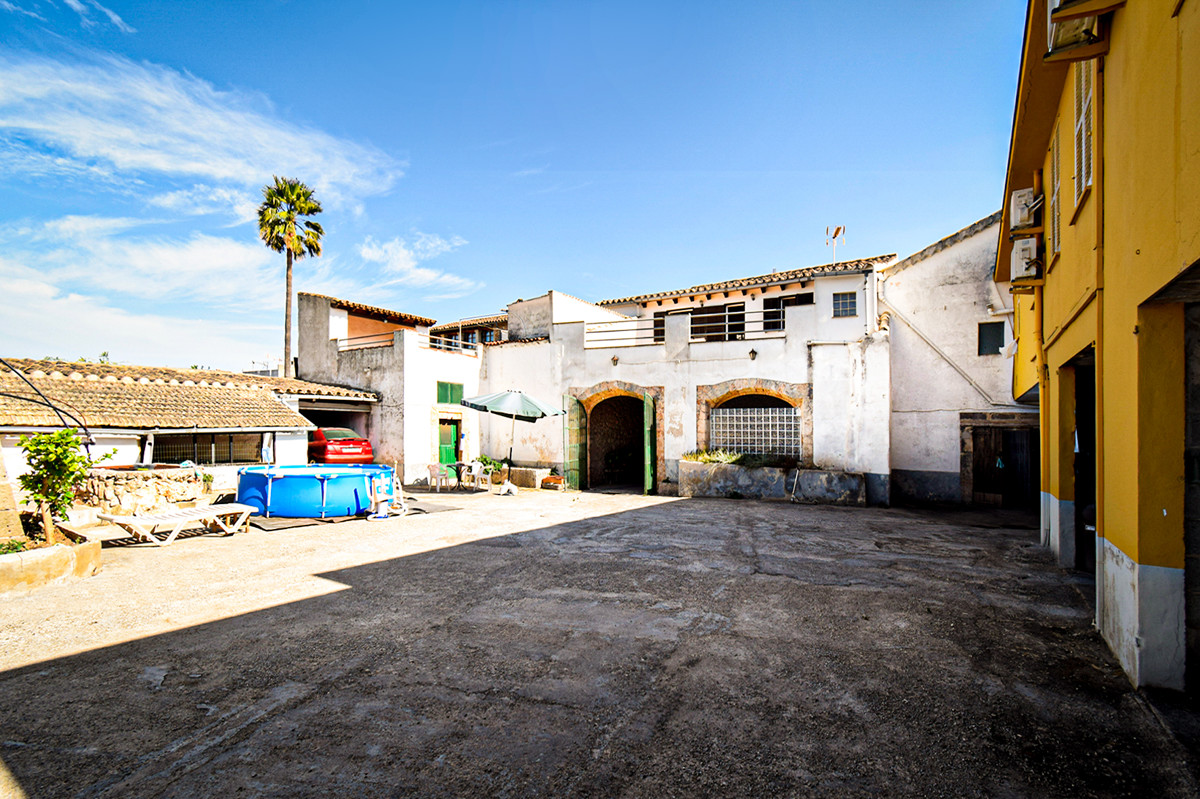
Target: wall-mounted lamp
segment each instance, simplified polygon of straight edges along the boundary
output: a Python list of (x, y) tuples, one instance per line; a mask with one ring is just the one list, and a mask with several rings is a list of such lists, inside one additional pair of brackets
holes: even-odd
[(752, 349), (751, 349), (749, 353), (749, 356), (752, 361), (756, 359), (757, 355), (757, 354), (756, 350)]
[(614, 366), (615, 366), (619, 363), (619, 359), (618, 356), (614, 355), (611, 360), (613, 365)]

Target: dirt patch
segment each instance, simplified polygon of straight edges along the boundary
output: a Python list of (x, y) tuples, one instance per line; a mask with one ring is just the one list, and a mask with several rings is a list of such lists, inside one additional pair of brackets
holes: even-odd
[[(118, 549), (97, 578), (6, 605), (0, 629), (0, 759), (29, 796), (680, 796), (1192, 796), (1191, 762), (1128, 684), (1090, 625), (1091, 611), (1027, 529), (976, 526), (969, 515), (741, 502), (527, 492), (515, 497), (463, 496), (463, 510), (427, 516), (183, 540), (165, 549)], [(55, 630), (39, 626), (49, 596), (61, 610)]]

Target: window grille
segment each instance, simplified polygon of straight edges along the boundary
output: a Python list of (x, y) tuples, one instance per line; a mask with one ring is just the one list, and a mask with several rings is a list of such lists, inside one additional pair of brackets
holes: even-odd
[(744, 453), (801, 456), (801, 419), (798, 407), (782, 408), (715, 408), (712, 412), (710, 423), (710, 440), (712, 448)]
[(833, 294), (833, 317), (852, 317), (857, 315), (856, 304), (856, 292), (841, 292)]
[(168, 434), (155, 436), (153, 458), (155, 462), (176, 464), (186, 461), (203, 464), (259, 463), (261, 458), (262, 433), (219, 433), (215, 434), (199, 433), (195, 434)]

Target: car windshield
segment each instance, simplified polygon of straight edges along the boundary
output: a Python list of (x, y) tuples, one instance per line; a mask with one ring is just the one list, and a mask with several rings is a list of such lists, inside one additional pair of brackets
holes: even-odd
[(362, 437), (352, 430), (344, 428), (323, 428), (322, 433), (327, 440), (336, 439), (358, 439)]

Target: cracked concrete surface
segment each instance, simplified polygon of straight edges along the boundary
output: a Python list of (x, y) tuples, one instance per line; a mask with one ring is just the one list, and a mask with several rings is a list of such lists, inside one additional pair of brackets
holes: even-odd
[(1074, 579), (1056, 570), (1031, 529), (1005, 526), (997, 515), (815, 507), (769, 503), (525, 492), (517, 497), (442, 495), (461, 510), (378, 523), (364, 522), (181, 540), (169, 548), (108, 547), (101, 575), (0, 603), (0, 787), (26, 797), (362, 796), (651, 796), (1192, 796), (1197, 791), (1189, 761), (1129, 686), (1093, 629)]

